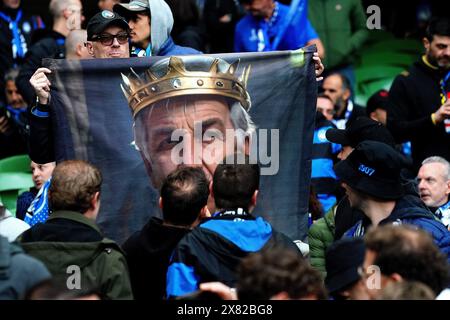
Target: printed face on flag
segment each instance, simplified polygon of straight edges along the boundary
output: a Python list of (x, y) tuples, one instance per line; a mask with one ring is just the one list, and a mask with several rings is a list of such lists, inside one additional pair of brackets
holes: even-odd
[(181, 165), (196, 166), (201, 166), (210, 181), (217, 165), (226, 155), (228, 150), (234, 152), (234, 141), (227, 140), (227, 130), (233, 130), (234, 128), (231, 118), (230, 109), (225, 98), (218, 96), (190, 96), (167, 99), (158, 103), (142, 111), (136, 127), (136, 138), (149, 174), (155, 187), (159, 188), (167, 175)]

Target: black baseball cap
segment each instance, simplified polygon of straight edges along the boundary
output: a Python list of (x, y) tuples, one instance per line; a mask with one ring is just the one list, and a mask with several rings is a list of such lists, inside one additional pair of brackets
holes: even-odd
[(114, 25), (122, 28), (127, 31), (131, 31), (127, 22), (123, 17), (116, 13), (107, 10), (103, 10), (92, 17), (89, 21), (87, 27), (87, 41), (93, 40), (93, 36), (102, 33), (108, 26)]
[(345, 160), (340, 161), (334, 166), (334, 170), (339, 179), (347, 184), (354, 189), (361, 192), (379, 199), (386, 200), (396, 200), (400, 198), (404, 195), (404, 190), (400, 173), (402, 169), (409, 165), (408, 160), (400, 153), (392, 147), (384, 143), (369, 140), (360, 143), (356, 147)]
[(377, 109), (388, 110), (389, 92), (385, 90), (380, 90), (376, 92), (368, 99), (366, 106), (366, 113), (368, 116)]
[(395, 146), (395, 140), (387, 128), (383, 124), (379, 122), (364, 116), (356, 118), (346, 129), (338, 129), (334, 128), (326, 130), (326, 137), (328, 141), (345, 146), (350, 146), (354, 148), (360, 143), (367, 140), (370, 140), (382, 142), (391, 146)]

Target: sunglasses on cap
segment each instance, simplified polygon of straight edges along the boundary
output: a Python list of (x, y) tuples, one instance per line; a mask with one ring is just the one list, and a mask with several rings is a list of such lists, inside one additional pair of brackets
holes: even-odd
[(100, 42), (102, 45), (107, 46), (111, 46), (116, 38), (120, 45), (121, 44), (125, 44), (129, 39), (129, 34), (125, 32), (122, 32), (115, 35), (105, 33), (98, 36), (93, 37), (91, 41), (95, 41)]

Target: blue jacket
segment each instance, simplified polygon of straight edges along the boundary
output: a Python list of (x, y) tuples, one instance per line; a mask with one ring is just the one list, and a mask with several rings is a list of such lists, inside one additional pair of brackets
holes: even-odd
[(238, 214), (216, 213), (213, 217), (205, 220), (190, 232), (184, 236), (175, 248), (167, 273), (167, 297), (181, 296), (197, 290), (200, 283), (204, 282), (219, 281), (233, 287), (236, 283), (236, 268), (241, 260), (250, 253), (259, 251), (277, 245), (292, 249), (300, 255), (301, 254), (294, 242), (283, 234), (274, 230), (270, 224), (261, 217), (256, 218), (248, 214)]
[(199, 51), (189, 47), (185, 47), (181, 46), (175, 44), (171, 36), (163, 43), (158, 53), (158, 56), (164, 56), (183, 55), (187, 55), (200, 54), (203, 53)]
[(325, 133), (328, 129), (335, 128), (334, 124), (326, 119), (321, 113), (317, 112), (316, 117), (316, 125), (314, 133), (312, 159), (311, 183), (323, 208), (323, 212), (328, 212), (336, 202), (335, 194), (338, 187), (337, 178), (333, 169), (334, 162), (333, 160), (335, 155), (340, 151), (341, 147), (340, 145), (332, 143), (326, 139)]
[[(306, 1), (303, 1), (290, 23), (286, 28), (284, 26), (289, 14), (290, 7), (279, 3), (275, 2), (276, 7), (272, 16), (268, 22), (262, 18), (252, 16), (250, 13), (242, 18), (236, 26), (235, 33), (235, 43), (234, 48), (235, 52), (256, 52), (282, 50), (295, 50), (305, 46), (311, 40), (319, 38), (316, 32), (307, 17)], [(274, 45), (275, 39), (279, 38), (278, 45)]]
[[(394, 224), (406, 224), (415, 226), (430, 233), (440, 250), (447, 255), (447, 259), (450, 263), (450, 231), (439, 221), (433, 215), (417, 196), (411, 195), (406, 195), (397, 201), (396, 205), (390, 216), (380, 222), (380, 225), (391, 223)], [(370, 224), (369, 219), (365, 217), (345, 233), (343, 237), (359, 237), (364, 235), (367, 228)]]

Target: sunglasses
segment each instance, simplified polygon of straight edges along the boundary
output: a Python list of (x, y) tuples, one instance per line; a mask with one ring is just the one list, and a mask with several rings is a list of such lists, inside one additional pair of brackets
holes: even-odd
[(125, 44), (129, 39), (129, 34), (127, 33), (119, 33), (115, 35), (109, 34), (103, 34), (92, 38), (92, 41), (97, 41), (101, 43), (102, 45), (107, 46), (111, 46), (116, 38), (120, 45), (121, 44)]

